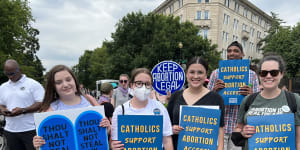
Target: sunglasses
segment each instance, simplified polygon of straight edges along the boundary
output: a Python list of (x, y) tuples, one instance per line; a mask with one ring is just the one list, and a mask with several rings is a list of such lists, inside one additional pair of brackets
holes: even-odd
[(271, 76), (274, 77), (275, 77), (279, 74), (280, 70), (271, 70), (269, 71), (265, 70), (261, 70), (259, 73), (260, 76), (262, 77), (266, 77), (268, 74), (269, 72)]
[(119, 80), (120, 83), (127, 83), (128, 80)]
[(19, 72), (19, 68), (17, 68), (15, 72), (10, 72), (10, 73), (3, 71), (3, 73), (7, 76), (14, 76)]

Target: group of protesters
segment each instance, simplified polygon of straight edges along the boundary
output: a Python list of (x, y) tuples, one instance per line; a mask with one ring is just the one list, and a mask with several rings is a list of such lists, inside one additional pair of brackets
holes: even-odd
[[(110, 83), (103, 83), (100, 88), (102, 94), (98, 100), (92, 96), (83, 92), (80, 87), (79, 83), (73, 72), (69, 68), (64, 65), (55, 65), (47, 74), (45, 88), (39, 83), (23, 74), (19, 64), (11, 58), (4, 63), (4, 74), (10, 79), (0, 86), (0, 104), (1, 114), (5, 116), (6, 122), (4, 129), (4, 133), (10, 150), (27, 150), (38, 149), (47, 142), (42, 137), (37, 135), (33, 115), (33, 113), (42, 112), (47, 112), (72, 109), (93, 106), (104, 105), (105, 113), (106, 117), (101, 120), (100, 127), (107, 128), (107, 133), (111, 139), (109, 143), (110, 149), (117, 150), (124, 149), (124, 143), (118, 140), (118, 115), (154, 115), (154, 110), (163, 116), (163, 137), (162, 142), (165, 150), (172, 150), (177, 148), (178, 135), (184, 128), (179, 125), (180, 105), (186, 105), (190, 106), (197, 105), (207, 105), (218, 106), (221, 111), (221, 115), (219, 127), (218, 142), (217, 150), (248, 150), (248, 146), (247, 139), (251, 137), (255, 134), (255, 129), (251, 126), (247, 124), (248, 111), (254, 111), (258, 108), (273, 108), (280, 109), (287, 104), (285, 93), (278, 86), (285, 73), (285, 65), (280, 55), (270, 54), (264, 56), (258, 65), (258, 73), (250, 70), (249, 75), (249, 85), (245, 85), (239, 89), (239, 94), (246, 96), (240, 105), (224, 105), (224, 100), (218, 93), (219, 90), (225, 88), (225, 83), (219, 77), (219, 69), (214, 70), (210, 76), (209, 82), (206, 89), (205, 83), (208, 76), (208, 65), (205, 60), (205, 56), (200, 57), (196, 56), (190, 59), (186, 65), (186, 79), (188, 87), (165, 96), (159, 94), (152, 90), (153, 80), (151, 73), (147, 68), (137, 68), (132, 71), (130, 77), (126, 74), (121, 74), (119, 78), (119, 86), (115, 90)], [(243, 49), (240, 43), (234, 41), (227, 47), (227, 60), (234, 60), (242, 59), (244, 55)], [(294, 94), (299, 111), (295, 112), (296, 149), (300, 150), (300, 95)], [(248, 110), (244, 109), (249, 95), (260, 92)], [(237, 146), (231, 140), (237, 137), (246, 140), (245, 144)], [(279, 111), (275, 114), (292, 113), (292, 111)], [(163, 105), (163, 103), (167, 103), (167, 108)], [(260, 86), (264, 90), (260, 91)]]

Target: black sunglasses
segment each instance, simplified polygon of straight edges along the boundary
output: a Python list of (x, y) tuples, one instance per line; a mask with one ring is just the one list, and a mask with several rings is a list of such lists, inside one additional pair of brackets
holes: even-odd
[(269, 71), (265, 70), (261, 70), (259, 73), (259, 74), (261, 77), (265, 77), (269, 74), (267, 73), (270, 73), (272, 77), (275, 77), (279, 74), (280, 70), (271, 70)]
[(9, 72), (11, 73), (3, 71), (3, 73), (7, 76), (14, 76), (19, 72), (19, 68), (17, 68), (15, 72)]
[(127, 83), (127, 80), (119, 80), (120, 83), (124, 83), (122, 82)]

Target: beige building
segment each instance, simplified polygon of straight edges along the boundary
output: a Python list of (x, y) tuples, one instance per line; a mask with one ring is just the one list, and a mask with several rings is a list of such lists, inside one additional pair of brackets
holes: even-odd
[(247, 0), (166, 0), (153, 11), (156, 13), (167, 15), (173, 14), (175, 16), (179, 16), (181, 22), (185, 21), (189, 21), (195, 24), (199, 29), (198, 34), (202, 36), (211, 40), (213, 44), (218, 44), (218, 50), (222, 52), (222, 58), (226, 60), (227, 53), (226, 49), (229, 44), (233, 41), (237, 41), (242, 43), (244, 49), (245, 57), (250, 59), (261, 58), (261, 51), (259, 51), (259, 47), (258, 42), (266, 36), (266, 31), (270, 28), (271, 17)]

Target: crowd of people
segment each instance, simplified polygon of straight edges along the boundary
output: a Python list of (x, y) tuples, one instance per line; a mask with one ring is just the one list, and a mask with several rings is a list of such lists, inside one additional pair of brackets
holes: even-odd
[[(10, 150), (30, 150), (37, 149), (46, 143), (43, 137), (36, 135), (36, 129), (33, 117), (33, 113), (64, 110), (94, 106), (104, 105), (105, 113), (106, 117), (101, 120), (100, 127), (107, 128), (110, 141), (109, 144), (111, 150), (119, 150), (124, 149), (124, 143), (118, 140), (118, 115), (154, 115), (154, 108), (163, 118), (163, 126), (162, 130), (163, 136), (162, 142), (165, 150), (170, 150), (177, 149), (178, 139), (178, 135), (184, 128), (179, 125), (180, 105), (186, 105), (190, 106), (199, 105), (207, 105), (218, 106), (221, 111), (221, 115), (218, 133), (217, 150), (248, 150), (248, 144), (247, 139), (251, 137), (255, 134), (255, 130), (253, 126), (247, 125), (247, 117), (251, 115), (247, 112), (259, 110), (255, 108), (274, 108), (278, 109), (275, 114), (292, 113), (292, 111), (279, 111), (283, 106), (287, 105), (287, 99), (283, 90), (278, 87), (280, 82), (284, 75), (285, 67), (284, 61), (279, 55), (271, 54), (263, 57), (258, 67), (258, 74), (251, 70), (249, 71), (249, 85), (242, 86), (239, 90), (239, 94), (246, 96), (240, 105), (224, 105), (224, 100), (218, 93), (219, 90), (225, 88), (225, 83), (219, 77), (219, 69), (214, 70), (210, 76), (209, 82), (207, 85), (208, 69), (208, 65), (204, 58), (196, 56), (190, 59), (186, 65), (186, 75), (187, 87), (166, 96), (160, 95), (152, 89), (153, 79), (149, 70), (145, 68), (137, 68), (132, 71), (130, 76), (122, 73), (119, 77), (119, 85), (115, 90), (110, 83), (103, 83), (100, 88), (101, 95), (97, 100), (94, 95), (82, 90), (84, 85), (80, 85), (73, 72), (69, 68), (64, 65), (55, 65), (47, 74), (45, 88), (39, 83), (23, 74), (19, 65), (14, 59), (8, 59), (4, 64), (4, 74), (10, 79), (0, 86), (0, 113), (5, 116), (6, 123), (4, 129), (4, 135), (7, 141), (7, 145)], [(241, 44), (236, 41), (230, 44), (227, 49), (227, 60), (242, 59), (244, 54)], [(291, 94), (295, 97), (298, 111), (294, 112), (295, 116), (295, 123), (296, 149), (300, 150), (300, 96), (296, 94)], [(259, 92), (247, 110), (245, 104), (250, 96)], [(244, 140), (244, 144), (240, 145), (235, 143), (233, 139)], [(250, 113), (253, 114), (265, 114), (263, 113)]]

